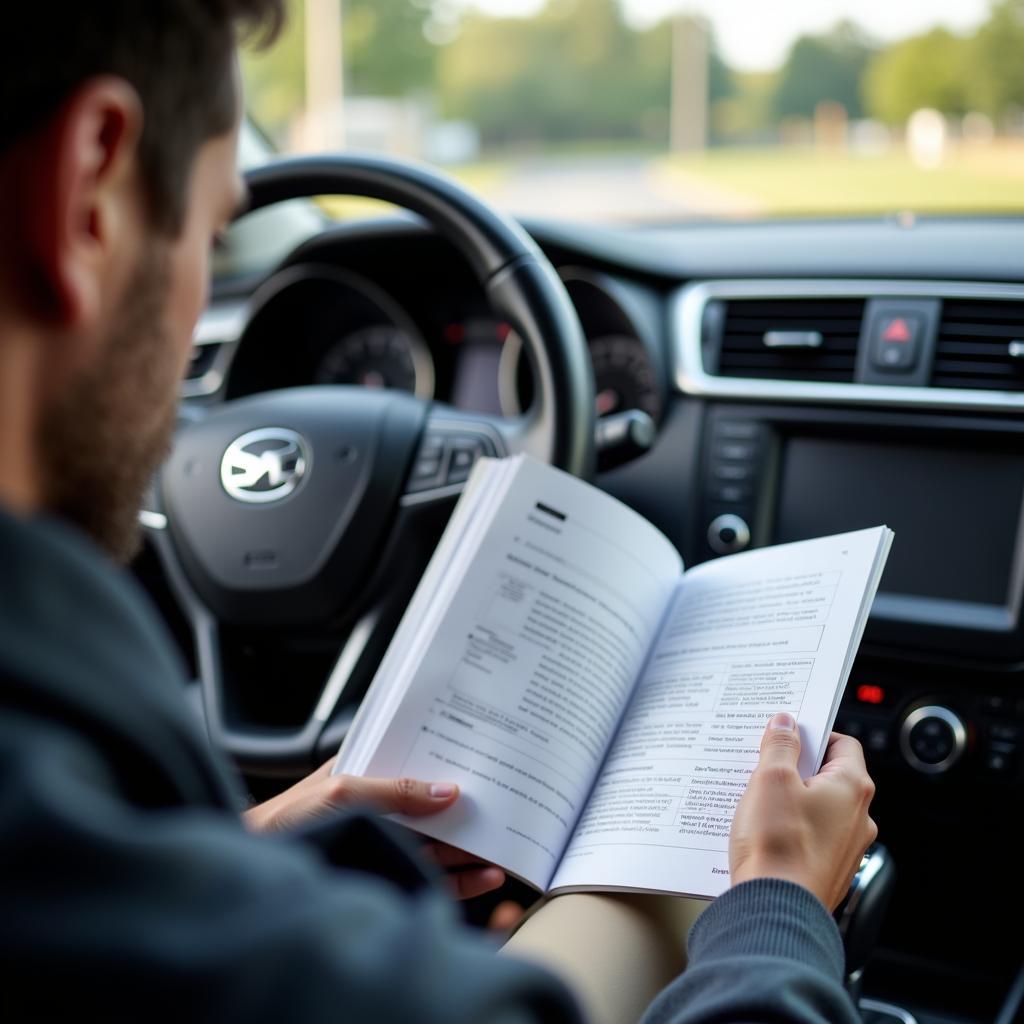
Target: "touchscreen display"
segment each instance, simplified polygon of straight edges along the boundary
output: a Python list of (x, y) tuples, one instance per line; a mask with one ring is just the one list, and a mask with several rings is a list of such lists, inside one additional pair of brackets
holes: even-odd
[(886, 524), (896, 533), (880, 588), (885, 592), (1001, 606), (1011, 605), (1009, 590), (1024, 496), (1024, 454), (1002, 451), (977, 451), (953, 447), (793, 437), (784, 445), (775, 533), (777, 543)]

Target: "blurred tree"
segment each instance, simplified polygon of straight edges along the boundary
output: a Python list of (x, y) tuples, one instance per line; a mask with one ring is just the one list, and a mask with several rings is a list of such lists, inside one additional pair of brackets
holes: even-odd
[(915, 110), (928, 106), (951, 115), (964, 114), (969, 108), (968, 94), (969, 61), (974, 49), (969, 41), (942, 28), (937, 28), (901, 42), (876, 55), (867, 67), (864, 80), (864, 98), (866, 107), (870, 115), (893, 125), (903, 125)]
[(775, 113), (775, 99), (778, 89), (778, 71), (735, 73), (731, 74), (732, 87), (729, 93), (712, 104), (712, 138), (723, 142), (768, 145), (777, 141), (777, 117)]
[(988, 19), (980, 28), (971, 42), (964, 71), (966, 96), (969, 106), (998, 118), (1024, 106), (1024, 0), (1000, 0), (993, 5)]
[[(428, 39), (438, 0), (338, 0), (343, 3), (346, 89), (356, 95), (403, 96), (418, 90), (433, 89), (437, 74), (438, 46)], [(243, 53), (242, 64), (250, 110), (263, 127), (279, 142), (286, 141), (288, 124), (301, 111), (304, 101), (304, 7), (300, 0), (292, 0), (284, 34), (270, 50), (258, 53)]]
[(532, 19), (495, 19), (479, 13), (466, 15), (456, 39), (444, 49), (439, 72), (445, 112), (475, 122), (490, 142), (508, 142), (547, 138), (575, 139), (598, 133), (603, 136), (620, 134), (624, 118), (634, 122), (638, 111), (634, 100), (637, 89), (643, 90), (647, 75), (638, 76), (631, 59), (636, 40), (625, 26), (616, 0), (553, 0)]
[(301, 111), (304, 101), (305, 83), (304, 79), (305, 37), (304, 4), (293, 1), (289, 6), (289, 15), (282, 35), (270, 49), (255, 53), (243, 51), (241, 60), (248, 110), (266, 132), (280, 145), (286, 144), (289, 124)]
[(780, 74), (775, 101), (776, 114), (780, 117), (812, 117), (819, 102), (827, 100), (842, 104), (850, 117), (862, 117), (861, 80), (868, 62), (876, 50), (875, 44), (854, 22), (842, 21), (828, 33), (820, 36), (805, 35), (798, 38), (791, 48)]
[[(456, 40), (442, 49), (439, 68), (445, 114), (475, 122), (490, 143), (534, 141), (616, 140), (663, 144), (667, 141), (671, 70), (671, 27), (667, 20), (644, 31), (633, 30), (623, 19), (619, 0), (551, 0), (533, 19), (496, 19), (474, 12), (464, 17)], [(731, 71), (714, 51), (709, 70), (712, 100), (731, 95), (733, 87)]]
[(412, 92), (430, 88), (435, 81), (438, 47), (428, 40), (427, 34), (433, 15), (433, 0), (344, 0), (344, 43), (347, 87), (356, 95), (405, 96)]

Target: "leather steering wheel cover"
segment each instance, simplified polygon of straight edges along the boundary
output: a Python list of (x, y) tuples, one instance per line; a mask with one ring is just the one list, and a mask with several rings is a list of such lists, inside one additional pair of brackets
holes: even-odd
[(523, 340), (535, 373), (539, 400), (535, 423), (529, 424), (536, 435), (546, 437), (548, 450), (532, 454), (584, 479), (592, 475), (594, 464), (594, 429), (593, 378), (582, 328), (567, 291), (535, 242), (516, 222), (496, 211), (449, 178), (426, 167), (376, 156), (340, 154), (280, 159), (245, 173), (251, 199), (246, 213), (289, 199), (327, 195), (354, 195), (388, 202), (420, 215), (461, 252), (480, 281), (496, 311), (513, 323)]

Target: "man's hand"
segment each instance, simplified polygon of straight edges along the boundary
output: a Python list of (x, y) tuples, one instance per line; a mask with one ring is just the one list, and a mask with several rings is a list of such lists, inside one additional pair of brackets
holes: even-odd
[[(365, 806), (382, 813), (400, 813), (412, 816), (423, 816), (437, 813), (451, 806), (458, 797), (458, 787), (448, 783), (429, 783), (408, 779), (376, 779), (330, 774), (332, 762), (328, 761), (313, 773), (280, 794), (244, 812), (243, 818), (248, 828), (257, 832), (278, 832), (290, 830), (320, 818), (326, 818), (347, 807)], [(501, 869), (484, 863), (474, 856), (446, 844), (430, 842), (425, 851), (447, 871), (458, 898), (467, 899), (495, 890), (505, 883), (505, 874)]]
[(808, 888), (829, 910), (834, 910), (846, 895), (866, 848), (877, 838), (878, 828), (867, 813), (875, 790), (867, 771), (861, 746), (854, 738), (832, 733), (820, 773), (805, 782), (796, 771), (801, 742), (792, 715), (778, 714), (769, 722), (761, 744), (760, 760), (733, 819), (729, 848), (731, 879), (734, 884), (760, 877), (784, 878)]

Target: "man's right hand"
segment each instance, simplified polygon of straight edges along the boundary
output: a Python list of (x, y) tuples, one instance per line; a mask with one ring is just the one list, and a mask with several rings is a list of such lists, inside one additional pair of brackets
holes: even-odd
[(730, 871), (732, 884), (764, 877), (784, 878), (808, 888), (830, 911), (835, 909), (847, 893), (865, 851), (879, 833), (867, 810), (875, 792), (859, 742), (850, 737), (832, 733), (820, 772), (805, 782), (797, 772), (800, 738), (792, 716), (780, 713), (770, 720), (761, 744), (760, 761), (736, 810), (730, 837)]

